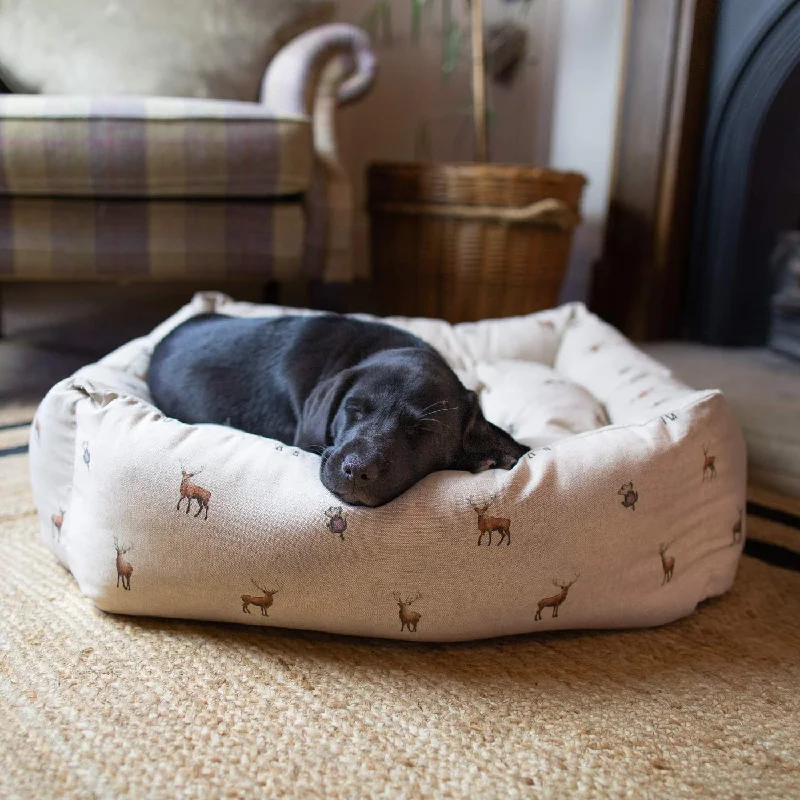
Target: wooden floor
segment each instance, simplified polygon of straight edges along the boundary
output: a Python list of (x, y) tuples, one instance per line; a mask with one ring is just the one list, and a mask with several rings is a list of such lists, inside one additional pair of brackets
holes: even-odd
[(127, 287), (73, 284), (8, 284), (2, 286), (3, 315), (3, 335), (0, 339), (0, 401), (38, 399), (51, 385), (130, 339), (147, 332), (159, 321), (186, 302), (192, 293), (191, 289), (176, 287), (131, 286)]
[[(38, 400), (53, 384), (133, 338), (145, 334), (188, 301), (196, 291), (213, 289), (227, 293), (239, 300), (261, 302), (263, 294), (263, 286), (243, 284), (205, 286), (181, 284), (138, 284), (127, 286), (96, 284), (0, 284), (2, 308), (2, 337), (0, 341), (0, 401), (23, 400)], [(373, 311), (368, 286), (355, 284), (349, 291), (349, 303), (352, 311)], [(308, 299), (303, 283), (281, 287), (281, 300), (285, 305), (308, 306)]]

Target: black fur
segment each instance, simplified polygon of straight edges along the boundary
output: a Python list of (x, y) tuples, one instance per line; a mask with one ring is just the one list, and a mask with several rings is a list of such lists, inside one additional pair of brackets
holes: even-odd
[(347, 503), (376, 506), (393, 499), (429, 473), (447, 468), (476, 472), (493, 467), (509, 469), (528, 450), (483, 417), (475, 393), (467, 390), (439, 354), (431, 347), (413, 335), (387, 325), (333, 315), (245, 319), (212, 314), (196, 317), (177, 327), (155, 347), (147, 376), (155, 404), (167, 415), (188, 423), (218, 423), (277, 440), (321, 454), (321, 483)]

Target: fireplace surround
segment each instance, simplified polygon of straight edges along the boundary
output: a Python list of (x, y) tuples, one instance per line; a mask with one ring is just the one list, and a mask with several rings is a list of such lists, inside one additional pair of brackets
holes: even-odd
[(708, 96), (708, 109), (694, 213), (685, 308), (685, 332), (690, 339), (718, 345), (760, 346), (769, 342), (775, 292), (786, 293), (786, 276), (776, 273), (792, 260), (773, 257), (788, 234), (800, 228), (800, 0), (720, 0)]

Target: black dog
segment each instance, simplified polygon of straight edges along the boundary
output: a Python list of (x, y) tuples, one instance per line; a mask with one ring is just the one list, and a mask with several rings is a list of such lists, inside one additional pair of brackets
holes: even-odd
[(177, 327), (154, 350), (147, 379), (156, 405), (167, 415), (188, 423), (218, 423), (277, 440), (321, 454), (320, 480), (333, 493), (349, 504), (375, 506), (386, 503), (432, 472), (448, 468), (476, 472), (493, 467), (509, 469), (528, 450), (483, 417), (475, 392), (468, 391), (434, 348), (412, 335), (391, 326), (332, 315), (245, 319), (212, 314), (196, 317)]

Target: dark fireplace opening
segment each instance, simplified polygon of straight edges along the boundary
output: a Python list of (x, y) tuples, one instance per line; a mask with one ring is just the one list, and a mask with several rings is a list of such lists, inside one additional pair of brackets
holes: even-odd
[(684, 329), (690, 338), (712, 344), (735, 346), (762, 346), (768, 343), (785, 352), (800, 355), (800, 324), (797, 280), (791, 278), (800, 254), (794, 248), (800, 228), (800, 0), (721, 0), (702, 161), (695, 209)]
[(775, 252), (774, 259), (775, 274), (779, 288), (773, 298), (770, 337), (770, 345), (773, 349), (800, 359), (800, 218), (795, 230), (785, 233), (781, 238)]
[(750, 171), (750, 187), (740, 244), (740, 256), (744, 265), (743, 277), (750, 301), (743, 295), (745, 306), (742, 310), (753, 324), (754, 336), (752, 343), (763, 344), (765, 340), (772, 346), (794, 355), (800, 353), (800, 338), (793, 344), (790, 308), (789, 280), (800, 215), (800, 63), (789, 76), (776, 94), (764, 120)]

